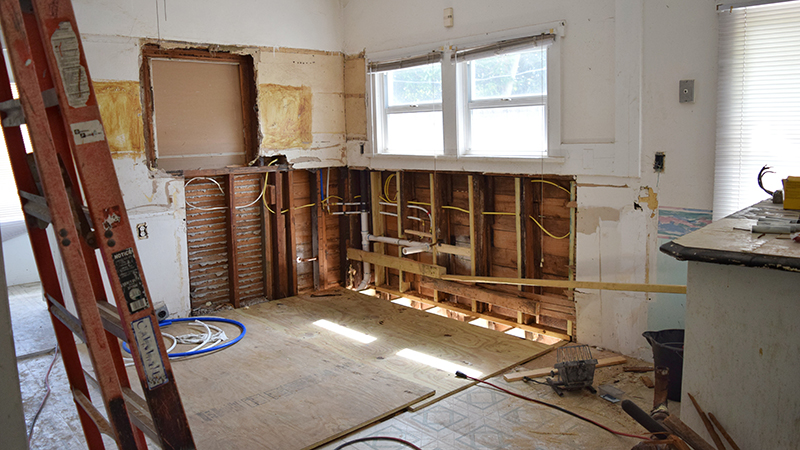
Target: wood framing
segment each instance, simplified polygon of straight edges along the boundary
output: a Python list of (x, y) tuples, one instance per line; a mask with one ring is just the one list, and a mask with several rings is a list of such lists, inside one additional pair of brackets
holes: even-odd
[[(403, 238), (433, 244), (432, 251), (400, 257), (398, 246), (391, 244), (375, 245), (374, 253), (397, 255), (398, 259), (409, 260), (445, 268), (448, 275), (524, 279), (550, 279), (567, 281), (571, 240), (565, 240), (571, 229), (569, 177), (553, 176), (540, 177), (534, 184), (526, 177), (448, 172), (409, 171), (396, 173), (375, 171), (370, 174), (372, 188), (370, 193), (374, 206), (376, 197), (385, 196), (398, 207), (386, 206), (382, 210), (402, 217), (372, 217), (373, 229), (372, 234)], [(525, 325), (548, 331), (559, 330), (566, 335), (574, 334), (575, 304), (568, 289), (551, 286), (492, 285), (485, 294), (481, 289), (439, 289), (454, 286), (425, 280), (419, 274), (401, 269), (398, 262), (384, 259), (382, 263), (389, 269), (377, 265), (376, 272), (386, 274), (376, 286), (444, 303), (465, 305), (473, 314), (482, 314), (507, 321), (492, 320), (489, 326), (501, 329), (517, 325)], [(419, 214), (411, 205), (418, 205), (429, 210), (430, 223), (406, 220), (407, 216)], [(501, 297), (516, 298), (515, 302), (488, 301), (486, 294), (496, 299)], [(463, 311), (449, 310), (451, 316), (464, 319)], [(532, 302), (535, 307), (517, 308), (521, 302)], [(384, 195), (386, 179), (396, 177)], [(543, 226), (538, 226), (528, 217), (535, 217)], [(423, 307), (424, 303), (414, 301), (414, 307)], [(552, 236), (544, 234), (547, 227)]]
[(382, 268), (392, 268), (424, 276), (439, 278), (446, 274), (446, 268), (441, 266), (421, 263), (407, 258), (401, 258), (382, 254), (374, 252), (367, 252), (362, 250), (350, 248), (347, 252), (348, 258), (352, 260), (370, 263)]
[(465, 282), (495, 284), (510, 285), (537, 286), (541, 286), (563, 288), (575, 288), (640, 292), (686, 294), (686, 286), (680, 285), (645, 284), (629, 283), (600, 282), (580, 281), (536, 279), (512, 278), (447, 275), (440, 277), (444, 280)]
[(235, 178), (231, 175), (225, 176), (226, 186), (226, 198), (227, 208), (226, 212), (227, 220), (227, 231), (228, 275), (230, 297), (232, 305), (237, 309), (240, 305), (240, 300), (238, 270), (238, 256), (236, 240), (237, 238), (237, 224), (235, 195)]

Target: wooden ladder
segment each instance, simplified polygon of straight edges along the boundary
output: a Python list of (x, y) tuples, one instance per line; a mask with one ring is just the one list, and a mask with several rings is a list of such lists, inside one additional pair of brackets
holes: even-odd
[[(147, 449), (144, 433), (164, 449), (191, 449), (195, 447), (154, 311), (104, 131), (72, 6), (70, 0), (0, 0), (0, 19), (20, 99), (12, 98), (12, 87), (7, 70), (0, 70), (0, 102), (6, 143), (40, 277), (79, 416), (90, 450), (105, 448), (101, 433), (112, 437), (120, 449)], [(85, 341), (105, 408), (105, 417), (92, 403), (73, 334)], [(130, 387), (118, 339), (129, 343), (145, 399), (141, 398)], [(59, 250), (78, 317), (66, 309), (50, 241)], [(108, 303), (95, 250), (99, 250), (117, 307)], [(20, 125), (26, 122), (34, 150), (33, 155), (26, 154)], [(48, 224), (52, 224), (52, 232), (45, 231)]]

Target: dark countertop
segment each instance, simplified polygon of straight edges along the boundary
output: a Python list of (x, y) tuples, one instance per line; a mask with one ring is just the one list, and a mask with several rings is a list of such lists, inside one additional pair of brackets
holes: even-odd
[(800, 218), (800, 210), (784, 210), (781, 205), (777, 205), (765, 200), (661, 246), (661, 251), (680, 260), (696, 261), (712, 263), (757, 267), (800, 272), (800, 243), (791, 240), (788, 235), (751, 233), (749, 229), (755, 224), (758, 218), (777, 218), (796, 219)]

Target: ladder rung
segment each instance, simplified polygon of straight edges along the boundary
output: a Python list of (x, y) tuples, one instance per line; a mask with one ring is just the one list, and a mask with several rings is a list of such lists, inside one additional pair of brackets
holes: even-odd
[(46, 296), (50, 305), (49, 309), (52, 315), (57, 318), (68, 328), (85, 342), (86, 341), (83, 329), (79, 319), (71, 313), (62, 305), (56, 301), (53, 297), (46, 293)]
[(121, 340), (127, 342), (127, 338), (123, 329), (119, 315), (119, 314), (115, 306), (105, 301), (97, 302), (98, 309), (105, 329)]
[[(127, 387), (121, 387), (122, 394), (125, 401), (131, 422), (142, 431), (154, 442), (162, 442), (156, 431), (149, 409), (145, 400), (134, 391)], [(97, 381), (91, 373), (84, 369), (84, 376), (89, 381), (97, 388), (99, 388)]]
[(48, 224), (52, 223), (50, 212), (44, 197), (21, 190), (19, 192), (19, 196), (28, 200), (23, 207), (24, 212)]
[(82, 392), (76, 389), (72, 389), (72, 394), (75, 401), (87, 414), (95, 424), (100, 432), (115, 439), (114, 433), (109, 423), (106, 419), (100, 412)]
[(128, 408), (129, 416), (133, 424), (147, 435), (154, 442), (162, 442), (156, 430), (148, 407), (145, 400), (130, 388), (122, 387), (123, 397)]

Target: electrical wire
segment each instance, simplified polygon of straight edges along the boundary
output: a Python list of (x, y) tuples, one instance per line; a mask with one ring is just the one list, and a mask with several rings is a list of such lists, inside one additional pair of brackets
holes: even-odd
[(478, 378), (472, 377), (459, 371), (455, 373), (457, 378), (463, 378), (485, 384), (497, 390), (518, 398), (555, 409), (596, 426), (604, 430), (616, 435), (634, 438), (642, 440), (650, 440), (650, 438), (648, 437), (620, 432), (612, 429), (593, 420), (571, 411), (556, 405), (519, 394), (496, 385), (490, 382), (482, 380)]
[(442, 206), (442, 209), (448, 209), (460, 211), (469, 214), (470, 212), (470, 211), (465, 209), (453, 206), (444, 205), (446, 206)]
[(28, 448), (30, 445), (35, 428), (36, 423), (40, 415), (51, 392), (49, 381), (49, 377), (59, 355), (59, 346), (56, 344), (53, 358), (45, 375), (44, 381), (46, 392), (31, 422), (27, 437)]
[(546, 234), (552, 238), (559, 240), (569, 237), (570, 233), (570, 232), (563, 236), (556, 236), (554, 235), (550, 232), (532, 216), (529, 216), (530, 219), (533, 220), (536, 225)]
[(367, 437), (355, 439), (344, 443), (336, 447), (334, 450), (339, 450), (346, 447), (362, 442), (375, 441), (388, 441), (397, 442), (414, 449), (418, 450), (422, 450), (421, 448), (405, 440), (398, 438), (386, 436), (374, 436), (372, 437)]
[[(183, 322), (202, 321), (228, 323), (239, 327), (241, 331), (237, 337), (225, 344), (219, 345), (220, 341), (211, 347), (203, 348), (197, 347), (191, 351), (186, 352), (168, 353), (169, 359), (198, 355), (213, 352), (227, 348), (239, 342), (246, 334), (247, 330), (244, 324), (235, 320), (218, 317), (190, 317), (188, 318), (182, 318), (170, 319), (160, 322), (158, 326), (162, 328), (171, 325), (176, 322)], [(122, 347), (126, 352), (130, 353), (130, 349), (124, 341)], [(211, 339), (209, 330), (209, 340)]]
[(548, 180), (538, 179), (532, 179), (531, 182), (536, 183), (542, 183), (551, 185), (556, 187), (568, 193), (569, 194), (571, 194), (570, 190), (567, 189), (553, 182)]

